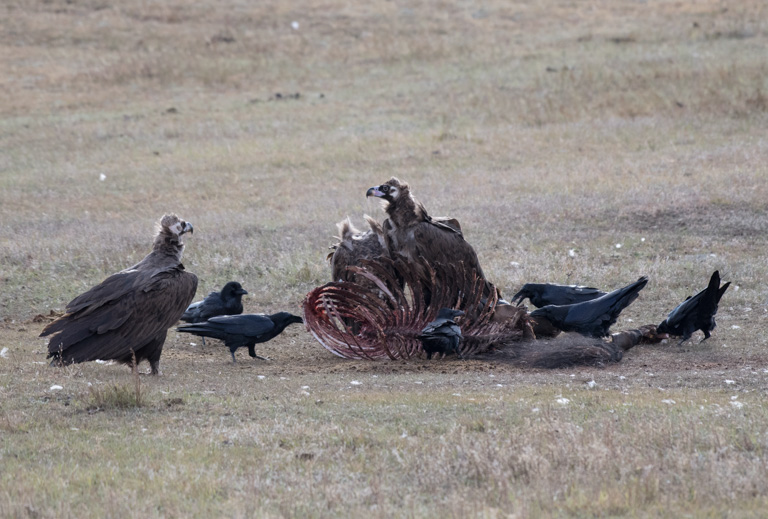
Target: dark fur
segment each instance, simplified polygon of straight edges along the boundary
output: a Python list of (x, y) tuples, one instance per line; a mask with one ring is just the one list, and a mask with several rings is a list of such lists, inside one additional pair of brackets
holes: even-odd
[(177, 332), (190, 333), (194, 335), (222, 340), (230, 350), (233, 362), (236, 362), (234, 353), (240, 347), (247, 347), (251, 357), (265, 359), (255, 354), (255, 344), (266, 342), (277, 336), (290, 324), (303, 322), (301, 317), (285, 312), (280, 312), (272, 315), (252, 314), (214, 317), (205, 322), (181, 326), (177, 328)]
[(515, 347), (513, 361), (516, 365), (535, 368), (556, 369), (581, 365), (602, 366), (607, 363), (621, 361), (623, 357), (623, 350), (618, 345), (598, 339), (569, 334), (554, 340), (541, 340), (522, 343)]
[(595, 288), (575, 285), (540, 284), (536, 283), (526, 283), (512, 298), (512, 302), (516, 304), (520, 303), (527, 297), (532, 304), (538, 308), (549, 305), (568, 305), (588, 301), (606, 295), (606, 293)]
[(530, 316), (535, 320), (542, 318), (546, 320), (559, 330), (568, 332), (573, 331), (586, 336), (599, 337), (607, 336), (610, 326), (614, 324), (622, 310), (634, 301), (648, 282), (648, 278), (644, 276), (634, 283), (593, 300), (577, 304), (560, 306), (554, 305), (545, 306), (532, 312)]
[(711, 332), (716, 326), (715, 318), (720, 300), (731, 283), (725, 283), (721, 288), (719, 271), (715, 271), (712, 275), (707, 288), (688, 298), (669, 313), (667, 318), (657, 327), (658, 332), (676, 336), (682, 336), (679, 345), (689, 339), (695, 331), (701, 330), (705, 336), (702, 342), (711, 336)]
[[(65, 314), (45, 327), (40, 336), (51, 336), (48, 346), (48, 357), (53, 358), (52, 365), (70, 364), (96, 360), (114, 360), (129, 364), (148, 359), (153, 374), (159, 374), (159, 361), (168, 328), (177, 322), (194, 297), (197, 286), (197, 276), (186, 271), (180, 261), (184, 247), (180, 235), (192, 230), (192, 226), (175, 215), (166, 215), (161, 220), (151, 253), (136, 265), (110, 276), (101, 283), (73, 300), (67, 305)], [(182, 230), (178, 235), (170, 229), (179, 224)]]

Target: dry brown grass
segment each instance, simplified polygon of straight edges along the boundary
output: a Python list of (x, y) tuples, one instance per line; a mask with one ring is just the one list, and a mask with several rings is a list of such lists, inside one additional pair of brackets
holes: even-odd
[[(277, 5), (248, 2), (49, 1), (5, 2), (0, 8), (0, 348), (0, 453), (0, 517), (363, 516), (533, 517), (762, 516), (768, 504), (765, 395), (768, 388), (766, 259), (768, 10), (764, 2), (506, 2), (405, 4), (302, 1)], [(580, 282), (611, 289), (645, 274), (652, 280), (616, 327), (654, 322), (705, 283), (714, 268), (735, 285), (725, 295), (713, 339), (701, 345), (639, 347), (605, 370), (520, 371), (499, 356), (463, 361), (353, 363), (332, 357), (297, 326), (260, 349), (273, 361), (229, 363), (226, 349), (214, 344), (203, 351), (172, 331), (162, 358), (163, 377), (140, 376), (142, 406), (93, 405), (97, 393), (113, 404), (136, 389), (128, 368), (94, 363), (58, 369), (46, 367), (41, 316), (146, 254), (156, 218), (174, 210), (195, 224), (184, 264), (201, 278), (199, 296), (235, 278), (247, 288), (246, 311), (297, 310), (305, 292), (329, 278), (325, 255), (340, 218), (380, 213), (363, 192), (394, 174), (406, 180), (433, 214), (458, 217), (487, 274), (508, 296), (526, 281)]]

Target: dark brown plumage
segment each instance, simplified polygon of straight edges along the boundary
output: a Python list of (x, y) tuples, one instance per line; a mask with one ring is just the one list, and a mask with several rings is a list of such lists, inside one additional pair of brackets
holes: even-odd
[[(383, 225), (386, 246), (391, 256), (402, 256), (413, 265), (423, 258), (430, 266), (462, 263), (467, 269), (475, 271), (480, 278), (485, 278), (476, 253), (472, 246), (464, 239), (460, 226), (454, 218), (433, 218), (427, 212), (424, 206), (413, 197), (407, 184), (394, 177), (384, 184), (368, 189), (366, 196), (378, 197), (385, 202), (385, 210), (388, 216)], [(483, 295), (488, 296), (490, 284), (486, 282)]]
[(355, 228), (348, 217), (337, 224), (339, 243), (332, 246), (333, 252), (328, 255), (332, 271), (332, 281), (342, 281), (359, 282), (354, 272), (347, 270), (348, 266), (360, 266), (363, 259), (373, 259), (386, 254), (384, 232), (380, 224), (366, 214), (366, 219), (371, 229), (363, 233)]
[(129, 364), (148, 359), (153, 374), (159, 374), (159, 361), (168, 328), (177, 322), (194, 297), (197, 286), (197, 276), (185, 271), (180, 260), (184, 247), (181, 237), (184, 233), (193, 231), (192, 225), (171, 213), (161, 219), (152, 252), (135, 265), (110, 276), (101, 283), (71, 301), (66, 308), (66, 313), (44, 329), (40, 336), (51, 336), (48, 347), (48, 358), (53, 357), (52, 366), (98, 360), (114, 360)]

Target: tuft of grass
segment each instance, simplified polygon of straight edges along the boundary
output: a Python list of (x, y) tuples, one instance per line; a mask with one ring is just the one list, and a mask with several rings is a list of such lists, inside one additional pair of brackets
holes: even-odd
[(86, 410), (90, 413), (115, 409), (124, 410), (141, 407), (146, 404), (146, 399), (145, 395), (142, 391), (140, 377), (134, 361), (131, 383), (123, 384), (118, 383), (108, 384), (103, 387), (99, 387), (92, 385), (88, 387), (88, 396)]

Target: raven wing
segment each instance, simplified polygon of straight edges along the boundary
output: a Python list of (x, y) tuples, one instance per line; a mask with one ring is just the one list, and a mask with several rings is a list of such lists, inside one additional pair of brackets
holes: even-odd
[(206, 322), (220, 329), (231, 335), (240, 335), (250, 337), (258, 337), (270, 332), (275, 328), (275, 324), (268, 316), (260, 314), (247, 314), (243, 315), (218, 316), (210, 319)]

